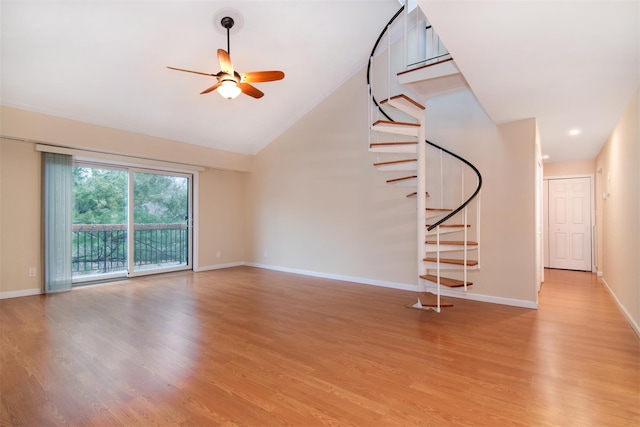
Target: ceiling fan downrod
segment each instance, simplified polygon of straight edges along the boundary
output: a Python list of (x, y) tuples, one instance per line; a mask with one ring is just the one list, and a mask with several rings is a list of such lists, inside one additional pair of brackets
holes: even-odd
[(233, 18), (226, 16), (228, 17), (223, 17), (221, 20), (221, 24), (227, 31), (227, 52), (230, 56), (230, 29), (234, 26), (234, 22)]

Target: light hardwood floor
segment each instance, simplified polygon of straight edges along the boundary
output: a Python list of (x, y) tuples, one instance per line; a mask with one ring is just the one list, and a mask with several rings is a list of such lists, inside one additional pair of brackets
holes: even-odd
[(589, 273), (548, 270), (538, 310), (451, 299), (456, 305), (440, 314), (404, 308), (416, 298), (409, 292), (243, 267), (208, 272), (171, 274), (48, 296), (25, 297), (0, 301), (0, 424), (33, 426), (56, 425), (217, 425), (280, 426), (347, 425), (370, 426), (454, 425), (503, 426), (640, 426), (640, 341), (601, 284)]

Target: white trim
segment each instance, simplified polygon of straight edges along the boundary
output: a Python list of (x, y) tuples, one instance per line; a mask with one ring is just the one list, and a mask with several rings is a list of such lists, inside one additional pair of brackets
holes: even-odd
[(640, 326), (630, 314), (617, 297), (613, 291), (604, 278), (601, 278), (602, 282), (605, 287), (613, 298), (614, 300), (636, 334), (640, 337)]
[[(163, 267), (155, 269), (141, 269), (136, 271), (133, 257), (128, 257), (127, 269), (122, 273), (124, 277), (131, 278), (160, 273), (192, 270), (198, 255), (197, 243), (197, 211), (199, 204), (199, 169), (182, 169), (168, 168), (159, 164), (152, 168), (147, 165), (137, 165), (131, 162), (105, 159), (101, 157), (96, 158), (88, 157), (78, 157), (73, 155), (75, 165), (99, 168), (103, 167), (117, 169), (127, 173), (127, 230), (134, 230), (134, 195), (133, 186), (135, 173), (141, 173), (178, 176), (189, 180), (188, 197), (189, 202), (187, 216), (191, 221), (187, 223), (188, 241), (191, 243), (188, 248), (187, 264), (174, 267)], [(77, 150), (61, 147), (36, 144), (37, 151), (71, 154)], [(110, 279), (109, 274), (102, 277), (86, 277), (82, 279), (75, 279), (72, 283), (81, 283), (96, 280)], [(134, 243), (133, 238), (127, 238), (127, 250), (128, 254), (134, 254)], [(120, 277), (121, 272), (113, 273), (114, 278)], [(157, 162), (166, 165), (172, 165), (166, 162)], [(49, 152), (49, 148), (54, 149)]]
[(10, 291), (0, 292), (0, 299), (5, 299), (21, 297), (37, 295), (43, 294), (40, 288), (33, 288), (29, 289), (14, 291)]
[(596, 273), (598, 277), (602, 277), (603, 276), (603, 272), (601, 271), (597, 271), (597, 273)]
[(116, 284), (130, 280), (134, 280), (129, 278), (125, 276), (119, 276), (121, 277), (116, 277), (107, 280), (94, 283), (89, 283), (73, 287), (71, 291), (82, 290), (97, 287), (107, 286), (109, 285)]
[(170, 162), (135, 156), (125, 155), (97, 150), (78, 149), (55, 145), (36, 143), (35, 147), (37, 151), (69, 155), (73, 156), (75, 160), (84, 161), (108, 161), (110, 164), (131, 167), (154, 168), (160, 168), (169, 171), (187, 173), (201, 172), (206, 169), (202, 166), (193, 165), (174, 162)]
[[(532, 309), (537, 309), (539, 304), (535, 301), (531, 301), (519, 299), (507, 298), (468, 292), (466, 293), (447, 289), (443, 289), (439, 292), (444, 296), (481, 302), (505, 305), (518, 307)], [(435, 287), (428, 286), (426, 290), (435, 291)]]
[(194, 272), (197, 271), (196, 266), (198, 265), (199, 251), (199, 226), (199, 198), (200, 192), (199, 173), (194, 173), (192, 176), (191, 197), (192, 195), (191, 212), (191, 232), (190, 236), (192, 240), (192, 244), (190, 249), (192, 253), (191, 262), (191, 266)]
[(127, 269), (115, 272), (102, 274), (96, 274), (72, 277), (72, 285), (85, 286), (84, 284), (89, 283), (95, 281), (105, 281), (116, 280), (127, 277)]
[[(567, 179), (586, 178), (590, 178), (591, 201), (590, 205), (591, 223), (591, 259), (592, 273), (597, 273), (596, 244), (596, 233), (595, 235), (596, 215), (595, 174), (579, 174), (577, 175), (543, 176), (543, 180)], [(547, 200), (546, 208), (548, 213), (548, 209), (549, 205)], [(545, 266), (546, 269), (551, 267)], [(547, 240), (548, 242), (548, 236), (546, 236)]]
[(325, 273), (313, 271), (296, 269), (271, 265), (255, 263), (245, 263), (244, 265), (252, 267), (260, 268), (284, 272), (328, 279), (335, 280), (352, 282), (362, 284), (384, 287), (417, 292), (418, 288), (417, 285), (412, 285), (394, 282), (390, 282), (363, 278)]
[(202, 266), (194, 267), (193, 270), (195, 272), (200, 272), (221, 269), (235, 267), (247, 265), (246, 263), (242, 262), (232, 262), (234, 263), (218, 264), (206, 266)]
[[(410, 291), (417, 292), (419, 286), (393, 282), (382, 281), (349, 276), (345, 276), (318, 272), (256, 263), (243, 263), (247, 266), (310, 276), (357, 283)], [(493, 296), (469, 293), (464, 294), (453, 291), (442, 290), (441, 295), (482, 302), (513, 306), (532, 309), (538, 309), (537, 302), (524, 300), (498, 297)]]
[[(356, 283), (384, 287), (415, 292), (419, 291), (417, 285), (414, 285), (348, 276), (317, 272), (313, 271), (296, 269), (271, 265), (245, 262), (232, 262), (234, 263), (219, 264), (192, 268), (194, 272), (201, 272), (220, 269), (242, 266), (247, 266), (295, 274)], [(444, 289), (440, 292), (444, 296), (465, 299), (482, 302), (513, 306), (532, 309), (537, 309), (537, 304), (532, 301), (499, 297), (469, 293), (464, 294)], [(42, 293), (40, 289), (30, 289), (20, 291), (0, 292), (0, 299), (37, 295)], [(603, 282), (625, 314), (635, 331), (640, 335), (640, 327), (634, 322), (603, 280)], [(74, 290), (79, 289), (83, 289), (94, 286), (99, 286), (120, 281), (121, 280), (115, 280), (110, 282), (74, 287)]]
[[(175, 267), (162, 267), (154, 268), (142, 269), (135, 271), (135, 265), (134, 270), (130, 270), (125, 278), (128, 279), (135, 279), (158, 274), (170, 273), (179, 272), (187, 272), (193, 270), (192, 266), (186, 265), (182, 265)], [(137, 267), (142, 267), (141, 265)]]

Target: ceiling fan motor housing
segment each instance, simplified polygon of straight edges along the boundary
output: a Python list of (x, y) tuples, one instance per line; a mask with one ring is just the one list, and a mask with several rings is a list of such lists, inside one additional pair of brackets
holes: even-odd
[[(230, 57), (230, 29), (234, 26), (235, 22), (233, 18), (227, 15), (227, 11), (221, 12), (216, 18), (223, 16), (220, 20), (221, 26), (226, 29), (227, 43), (227, 50), (218, 49), (218, 60), (220, 64), (221, 71), (215, 74), (170, 67), (168, 68), (180, 71), (216, 77), (217, 83), (201, 92), (202, 95), (217, 90), (219, 94), (228, 99), (232, 99), (242, 93), (254, 98), (260, 98), (265, 94), (250, 84), (252, 83), (267, 82), (284, 79), (284, 73), (281, 71), (260, 71), (245, 73), (241, 74), (234, 70)], [(236, 17), (241, 28), (243, 21), (241, 17)]]
[(221, 20), (221, 25), (228, 30), (233, 27), (234, 23), (234, 22), (233, 18), (226, 16), (228, 17), (223, 17)]

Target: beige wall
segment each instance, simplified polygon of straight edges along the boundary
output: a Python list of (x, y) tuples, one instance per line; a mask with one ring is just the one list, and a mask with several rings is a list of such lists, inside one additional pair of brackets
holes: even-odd
[(470, 91), (461, 91), (427, 100), (427, 138), (461, 154), (478, 167), (483, 176), (481, 232), (481, 270), (470, 275), (474, 285), (469, 292), (503, 298), (536, 303), (536, 282), (535, 187), (536, 149), (536, 119), (528, 119), (496, 126), (490, 120)]
[[(41, 289), (42, 267), (41, 232), (41, 160), (40, 153), (35, 151), (33, 144), (0, 140), (0, 296), (7, 292), (17, 292), (28, 291), (37, 292)], [(28, 277), (28, 269), (34, 266), (37, 270), (37, 277)]]
[[(598, 265), (604, 280), (623, 307), (638, 333), (640, 334), (640, 168), (640, 107), (640, 92), (636, 92), (631, 102), (621, 117), (614, 130), (596, 159), (596, 211), (598, 239)], [(605, 201), (602, 197), (602, 193), (609, 193)]]
[[(324, 274), (411, 285), (417, 285), (415, 200), (404, 198), (408, 190), (389, 186), (384, 181), (392, 176), (374, 170), (375, 155), (367, 151), (367, 122), (364, 75), (359, 73), (257, 155), (248, 186), (248, 201), (250, 216), (248, 222), (247, 261), (286, 269), (319, 272)], [(486, 296), (502, 302), (535, 304), (535, 187), (534, 178), (536, 122), (532, 119), (495, 127), (470, 92), (464, 92), (429, 100), (427, 118), (428, 138), (465, 155), (480, 168), (485, 180), (482, 209), (482, 270), (472, 274), (471, 280), (477, 284), (469, 292), (480, 298)]]
[[(3, 117), (3, 134), (83, 148), (92, 148), (196, 164), (211, 163), (227, 169), (254, 170), (250, 174), (207, 169), (200, 178), (199, 235), (199, 268), (212, 268), (245, 261), (268, 266), (409, 287), (417, 285), (415, 200), (405, 198), (406, 189), (393, 187), (384, 182), (391, 176), (376, 171), (372, 166), (377, 157), (367, 151), (368, 131), (363, 72), (359, 73), (252, 159), (221, 156), (213, 161), (217, 153), (202, 150), (185, 157), (192, 148), (176, 142), (151, 140), (144, 136), (37, 114), (4, 109), (11, 114)], [(496, 127), (488, 118), (469, 90), (429, 100), (427, 118), (429, 138), (454, 151), (465, 154), (483, 172), (484, 182), (482, 212), (482, 268), (470, 278), (475, 284), (469, 292), (475, 298), (530, 306), (535, 304), (535, 119), (525, 120)], [(35, 234), (28, 242), (39, 241), (40, 205), (34, 207), (32, 218), (21, 215), (22, 205), (12, 207), (18, 193), (24, 198), (21, 203), (40, 198), (40, 159), (30, 143), (3, 142), (1, 234), (3, 244), (2, 291), (31, 289), (35, 284), (27, 278), (25, 268), (32, 262), (41, 263), (39, 245), (33, 245), (17, 257), (9, 250), (19, 242), (11, 229), (17, 216)], [(33, 172), (19, 191), (7, 190), (5, 182), (15, 182), (29, 169)]]
[(385, 185), (385, 175), (376, 173), (372, 165), (376, 158), (368, 153), (367, 124), (364, 77), (363, 72), (359, 74), (340, 88), (268, 146), (255, 156), (253, 173), (249, 176), (248, 201), (250, 215), (248, 225), (247, 261), (270, 266), (413, 285), (417, 284), (417, 268), (415, 264), (415, 201), (404, 198), (407, 191)]
[[(0, 139), (0, 248), (1, 252), (0, 275), (0, 297), (17, 296), (38, 292), (42, 287), (41, 211), (41, 153), (35, 150), (35, 144), (31, 142), (22, 142)], [(251, 170), (252, 156), (240, 155), (213, 150), (172, 141), (159, 139), (89, 124), (3, 107), (0, 134), (25, 139), (33, 139), (39, 142), (60, 144), (69, 147), (108, 151), (124, 155), (149, 157), (153, 159), (237, 170)], [(197, 270), (244, 262), (245, 197), (246, 172), (213, 169), (209, 167), (199, 176), (199, 226), (196, 231), (199, 251)], [(27, 276), (29, 267), (36, 267), (38, 275), (34, 278)]]
[(558, 162), (544, 163), (544, 177), (570, 176), (571, 175), (591, 175), (595, 173), (595, 158), (590, 160), (583, 160), (567, 162)]
[(199, 187), (200, 191), (198, 227), (199, 233), (198, 247), (199, 249), (198, 268), (200, 270), (237, 263), (242, 263), (245, 258), (245, 223), (246, 206), (245, 190), (248, 174), (246, 173), (208, 169), (199, 175)]
[(80, 149), (100, 150), (105, 152), (133, 156), (147, 157), (157, 160), (191, 164), (225, 170), (251, 171), (252, 156), (227, 152), (179, 142), (115, 129), (8, 107), (0, 106), (0, 135)]

